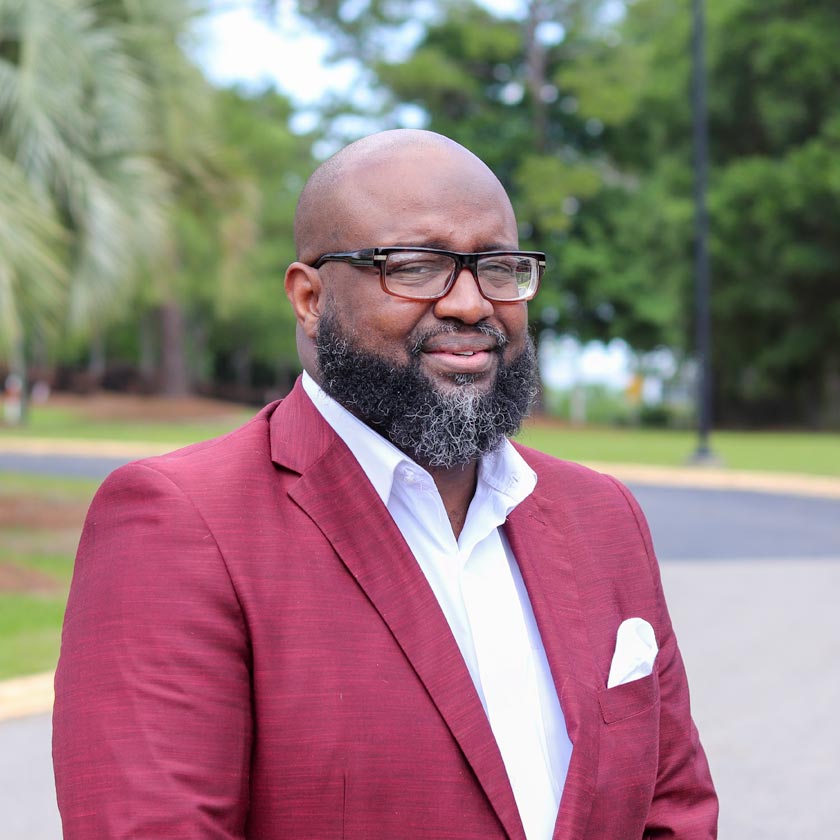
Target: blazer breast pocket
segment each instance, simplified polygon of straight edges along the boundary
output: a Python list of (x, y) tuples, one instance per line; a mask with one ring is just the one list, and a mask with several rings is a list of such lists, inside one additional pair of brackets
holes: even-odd
[(659, 691), (658, 676), (655, 670), (649, 675), (632, 681), (628, 683), (610, 688), (603, 688), (598, 691), (598, 698), (604, 722), (609, 725), (625, 720), (640, 714), (654, 707), (659, 701)]

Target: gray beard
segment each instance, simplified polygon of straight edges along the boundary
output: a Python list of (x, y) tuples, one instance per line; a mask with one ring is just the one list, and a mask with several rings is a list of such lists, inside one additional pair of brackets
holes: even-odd
[(452, 378), (457, 387), (439, 391), (420, 370), (421, 347), (433, 335), (460, 331), (459, 325), (447, 324), (416, 339), (409, 347), (409, 364), (399, 367), (376, 355), (359, 349), (350, 336), (342, 331), (333, 312), (327, 312), (321, 317), (316, 342), (323, 389), (352, 413), (385, 437), (419, 464), (427, 467), (450, 468), (467, 464), (499, 448), (506, 437), (517, 433), (537, 391), (537, 369), (534, 345), (529, 336), (524, 351), (506, 366), (500, 354), (508, 339), (495, 328), (482, 324), (470, 328), (495, 338), (498, 345), (499, 365), (493, 386), (486, 392), (477, 388), (472, 375), (464, 374)]

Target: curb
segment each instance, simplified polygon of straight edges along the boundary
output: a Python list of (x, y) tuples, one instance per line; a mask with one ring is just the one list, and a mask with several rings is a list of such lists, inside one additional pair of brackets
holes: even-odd
[(3, 437), (0, 441), (0, 454), (49, 455), (65, 455), (87, 457), (107, 457), (136, 459), (158, 455), (184, 447), (189, 444), (174, 442), (125, 442), (119, 441), (60, 438), (55, 439), (26, 437), (19, 438)]
[(52, 710), (54, 698), (54, 671), (0, 681), (0, 721), (4, 721), (34, 715), (47, 713)]
[(740, 471), (711, 467), (667, 467), (633, 464), (585, 462), (590, 468), (612, 475), (623, 482), (664, 486), (716, 490), (732, 490), (833, 499), (840, 499), (840, 479), (827, 476), (751, 471)]

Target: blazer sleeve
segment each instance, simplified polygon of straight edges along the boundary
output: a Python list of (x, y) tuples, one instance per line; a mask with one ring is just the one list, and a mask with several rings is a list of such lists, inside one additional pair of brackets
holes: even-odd
[(53, 753), (58, 801), (66, 840), (138, 838), (242, 838), (247, 814), (252, 727), (249, 647), (241, 609), (213, 534), (190, 500), (170, 479), (152, 466), (140, 463), (121, 468), (107, 479), (92, 503), (81, 538), (65, 619), (55, 690)]
[(658, 840), (662, 838), (679, 838), (683, 840), (713, 840), (717, 837), (718, 803), (707, 760), (691, 715), (688, 683), (683, 662), (673, 630), (662, 589), (660, 573), (646, 520), (637, 502), (625, 487), (613, 479), (630, 506), (643, 539), (660, 611), (657, 630), (659, 650), (656, 660), (660, 691), (660, 718), (659, 759), (656, 785), (643, 836), (647, 840)]

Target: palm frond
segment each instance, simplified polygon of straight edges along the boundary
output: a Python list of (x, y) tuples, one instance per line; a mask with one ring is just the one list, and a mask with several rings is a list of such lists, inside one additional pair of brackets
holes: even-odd
[(51, 208), (38, 196), (32, 193), (24, 173), (14, 162), (0, 154), (0, 358), (8, 359), (27, 326), (37, 325), (41, 331), (48, 332), (58, 326), (66, 303), (69, 277), (62, 258), (66, 237)]

